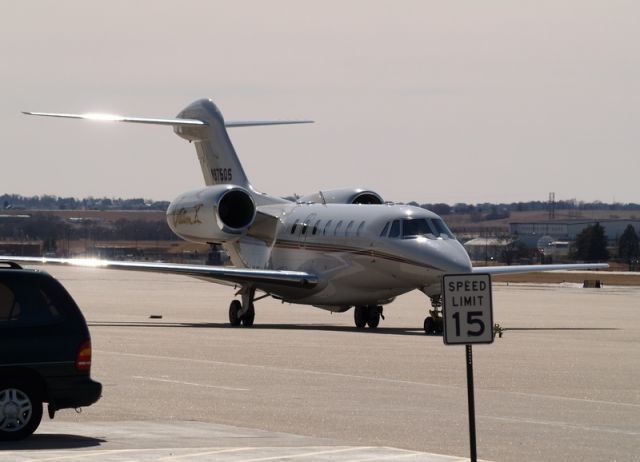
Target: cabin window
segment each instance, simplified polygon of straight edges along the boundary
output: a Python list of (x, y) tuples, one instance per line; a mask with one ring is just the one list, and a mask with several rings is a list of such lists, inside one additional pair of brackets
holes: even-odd
[(294, 234), (296, 230), (298, 222), (298, 220), (295, 220), (295, 221), (291, 229), (291, 234)]
[(387, 222), (384, 227), (380, 234), (380, 237), (386, 237), (387, 234), (389, 229), (390, 225), (391, 222)]
[(328, 220), (328, 221), (325, 225), (323, 231), (323, 235), (326, 235), (332, 223), (332, 220)]
[(320, 225), (321, 220), (317, 220), (315, 224), (312, 231), (312, 235), (316, 235)]
[(335, 230), (334, 231), (334, 236), (337, 236), (340, 231), (341, 227), (342, 227), (343, 221), (339, 221), (336, 226)]
[(391, 225), (389, 234), (389, 238), (398, 238), (400, 235), (400, 220), (394, 220)]
[(360, 235), (365, 225), (365, 221), (362, 221), (358, 227), (356, 233), (357, 236), (361, 236)]
[(301, 235), (305, 235), (308, 228), (308, 224), (306, 222), (302, 224), (301, 233)]
[(354, 222), (353, 220), (349, 222), (345, 230), (345, 236), (348, 236), (353, 228)]

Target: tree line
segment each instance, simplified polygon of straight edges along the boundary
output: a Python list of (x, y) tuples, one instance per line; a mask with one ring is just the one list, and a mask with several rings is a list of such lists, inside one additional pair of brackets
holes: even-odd
[[(603, 228), (598, 222), (587, 227), (579, 234), (576, 237), (571, 257), (576, 260), (591, 262), (607, 261), (611, 257), (607, 248), (608, 240)], [(629, 224), (618, 240), (618, 260), (630, 264), (630, 265), (637, 261), (640, 256), (640, 240), (633, 226)]]
[(80, 239), (99, 240), (178, 240), (177, 236), (171, 231), (165, 220), (119, 219), (113, 222), (87, 219), (74, 223), (59, 217), (50, 215), (35, 215), (29, 218), (11, 217), (6, 217), (0, 220), (0, 239), (21, 241), (40, 240), (44, 242), (49, 242), (63, 239), (68, 240)]
[[(72, 197), (62, 197), (54, 195), (30, 196), (24, 196), (16, 194), (1, 194), (0, 203), (3, 209), (76, 210), (166, 210), (170, 201), (156, 201), (139, 198), (99, 198), (89, 197), (80, 199)], [(407, 204), (428, 209), (440, 215), (459, 214), (486, 214), (485, 219), (492, 219), (507, 218), (511, 212), (534, 211), (545, 211), (549, 209), (549, 202), (543, 201), (537, 201), (502, 203), (479, 203), (473, 204), (461, 202), (453, 204), (441, 203), (420, 203), (412, 201)], [(573, 200), (555, 201), (554, 206), (555, 210), (574, 210), (578, 211), (597, 210), (626, 211), (640, 211), (640, 203), (607, 203), (599, 201), (589, 202)], [(294, 195), (287, 198), (295, 200)]]
[(121, 199), (123, 198), (99, 198), (89, 197), (81, 199), (70, 197), (61, 197), (53, 195), (31, 196), (25, 196), (14, 194), (4, 194), (0, 196), (0, 204), (3, 210), (83, 210), (166, 210), (169, 204), (169, 201), (156, 201), (139, 198)]

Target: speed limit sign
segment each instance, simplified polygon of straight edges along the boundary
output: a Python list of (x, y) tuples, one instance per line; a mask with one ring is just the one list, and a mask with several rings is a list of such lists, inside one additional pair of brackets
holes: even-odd
[(459, 275), (444, 275), (443, 280), (443, 303), (444, 333), (443, 338), (445, 344), (464, 344), (493, 343), (493, 320), (490, 274), (461, 274)]

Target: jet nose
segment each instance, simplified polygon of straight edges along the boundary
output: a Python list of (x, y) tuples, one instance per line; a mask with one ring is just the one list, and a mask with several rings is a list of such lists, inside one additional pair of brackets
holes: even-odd
[(440, 267), (446, 274), (462, 274), (471, 273), (472, 269), (471, 261), (464, 247), (456, 240), (450, 239), (452, 240), (441, 241), (441, 246), (442, 248), (440, 254), (441, 258)]

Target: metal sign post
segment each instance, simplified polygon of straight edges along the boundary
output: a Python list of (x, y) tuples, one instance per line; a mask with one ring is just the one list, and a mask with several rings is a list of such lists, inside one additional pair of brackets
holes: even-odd
[(470, 445), (470, 456), (471, 462), (477, 462), (473, 373), (472, 343), (493, 343), (493, 319), (490, 274), (463, 274), (461, 275), (444, 275), (443, 280), (443, 313), (444, 321), (443, 340), (446, 345), (464, 344), (466, 351), (466, 363), (468, 398)]
[(476, 438), (475, 423), (475, 410), (474, 395), (473, 372), (472, 345), (466, 345), (466, 362), (467, 366), (466, 369), (467, 377), (468, 399), (469, 430), (470, 438), (470, 458), (471, 462), (477, 462)]

